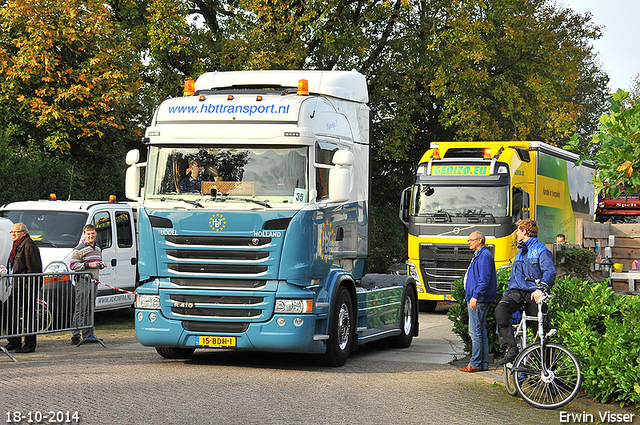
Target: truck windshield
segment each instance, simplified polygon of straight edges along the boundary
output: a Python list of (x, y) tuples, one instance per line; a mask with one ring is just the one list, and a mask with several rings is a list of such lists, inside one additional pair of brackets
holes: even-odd
[(453, 217), (466, 217), (492, 215), (494, 217), (505, 217), (509, 215), (508, 208), (508, 201), (509, 190), (508, 186), (475, 186), (453, 185), (421, 184), (415, 184), (412, 191), (411, 216), (432, 216), (438, 214), (446, 214)]
[(272, 147), (249, 148), (243, 147), (208, 147), (204, 148), (174, 147), (151, 147), (149, 155), (146, 190), (146, 198), (179, 198), (190, 201), (225, 200), (244, 199), (274, 204), (299, 203), (307, 202), (308, 192), (308, 147)]
[(87, 213), (79, 212), (53, 211), (23, 210), (1, 210), (0, 216), (10, 219), (14, 223), (24, 223), (27, 227), (30, 236), (38, 246), (44, 247), (65, 248), (73, 248), (79, 243), (87, 217)]

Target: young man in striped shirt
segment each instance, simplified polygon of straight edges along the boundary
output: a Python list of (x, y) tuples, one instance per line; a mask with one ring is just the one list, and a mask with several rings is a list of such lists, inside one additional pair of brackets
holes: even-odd
[[(75, 328), (72, 332), (72, 344), (79, 345), (81, 341), (81, 333), (83, 338), (87, 342), (97, 342), (94, 336), (94, 331), (93, 327), (80, 330), (79, 328), (87, 325), (91, 320), (90, 316), (91, 306), (95, 304), (96, 291), (92, 290), (93, 280), (86, 275), (83, 275), (76, 279), (75, 292), (75, 307), (73, 319), (73, 325)], [(78, 272), (87, 271), (92, 273), (94, 278), (98, 278), (98, 271), (106, 266), (101, 257), (101, 249), (96, 240), (97, 234), (95, 226), (91, 224), (86, 224), (83, 229), (83, 238), (73, 251), (70, 265), (72, 270)]]

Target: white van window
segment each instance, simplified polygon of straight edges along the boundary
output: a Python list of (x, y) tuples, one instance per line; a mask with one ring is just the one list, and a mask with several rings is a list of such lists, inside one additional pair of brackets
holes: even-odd
[(30, 235), (37, 245), (42, 247), (71, 248), (75, 247), (79, 242), (83, 232), (82, 230), (87, 218), (87, 213), (81, 212), (73, 212), (37, 210), (3, 210), (0, 215), (9, 219), (14, 223), (22, 222), (27, 226)]
[(100, 245), (101, 249), (111, 248), (112, 244), (112, 231), (111, 220), (108, 212), (106, 211), (96, 213), (93, 219), (93, 223), (96, 227), (97, 233), (97, 239)]
[(118, 247), (123, 248), (131, 248), (133, 245), (132, 227), (131, 222), (130, 215), (128, 212), (118, 211), (116, 213), (116, 219), (117, 239)]

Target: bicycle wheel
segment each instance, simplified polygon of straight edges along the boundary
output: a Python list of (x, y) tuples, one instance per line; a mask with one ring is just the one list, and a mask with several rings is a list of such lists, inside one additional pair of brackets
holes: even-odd
[(542, 351), (539, 343), (528, 346), (515, 360), (512, 373), (516, 378), (514, 383), (518, 393), (524, 400), (534, 407), (544, 409), (556, 409), (569, 403), (577, 394), (580, 388), (582, 380), (581, 369), (578, 359), (571, 351), (562, 345), (554, 342), (548, 342), (546, 346), (545, 359), (547, 372), (546, 376), (542, 369)]
[(504, 379), (505, 387), (507, 391), (511, 396), (515, 396), (517, 395), (517, 391), (515, 385), (514, 379), (514, 375), (511, 368), (505, 364), (503, 367), (504, 367)]
[(42, 300), (38, 300), (38, 303), (36, 307), (36, 319), (37, 327), (39, 332), (44, 332), (49, 330), (52, 324), (52, 316), (50, 311), (46, 303)]

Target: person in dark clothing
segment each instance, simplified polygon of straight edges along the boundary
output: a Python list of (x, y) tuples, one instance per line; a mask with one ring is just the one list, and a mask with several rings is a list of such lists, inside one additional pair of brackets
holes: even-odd
[(208, 174), (203, 173), (204, 167), (195, 159), (189, 160), (189, 165), (187, 169), (187, 177), (181, 180), (180, 185), (180, 193), (201, 193), (201, 187), (203, 181), (214, 181), (214, 178)]
[[(27, 333), (36, 331), (34, 311), (41, 288), (41, 277), (13, 277), (12, 294), (8, 302), (8, 326), (9, 334)], [(42, 264), (39, 249), (28, 233), (27, 227), (22, 223), (17, 223), (12, 226), (11, 235), (13, 242), (13, 247), (8, 260), (9, 273), (14, 275), (36, 273), (42, 273)], [(36, 345), (36, 335), (29, 335), (24, 337), (24, 346), (21, 337), (13, 337), (7, 338), (8, 344), (5, 349), (19, 353), (30, 353), (35, 351)]]
[(511, 319), (512, 314), (524, 306), (527, 315), (534, 316), (538, 313), (537, 302), (543, 292), (537, 288), (535, 283), (526, 279), (539, 279), (550, 288), (555, 284), (556, 270), (551, 251), (544, 246), (537, 238), (539, 228), (536, 221), (531, 219), (524, 219), (517, 222), (517, 237), (521, 251), (516, 255), (508, 282), (508, 287), (506, 293), (496, 307), (495, 312), (500, 347), (506, 350), (504, 357), (498, 360), (498, 364), (502, 365), (512, 362), (517, 356), (519, 352), (514, 335)]

